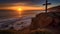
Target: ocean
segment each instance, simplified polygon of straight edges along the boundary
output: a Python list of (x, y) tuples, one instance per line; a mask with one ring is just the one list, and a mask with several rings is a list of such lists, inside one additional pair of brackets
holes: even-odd
[[(16, 11), (6, 10), (0, 10), (0, 30), (6, 30), (11, 28), (12, 27), (14, 28), (12, 29), (19, 30), (20, 30), (29, 26), (30, 24), (31, 26), (31, 21), (33, 17), (34, 17), (38, 14), (42, 12), (45, 12), (43, 11), (21, 11), (21, 13), (20, 15), (20, 11)], [(22, 26), (23, 26), (23, 27), (22, 28)]]

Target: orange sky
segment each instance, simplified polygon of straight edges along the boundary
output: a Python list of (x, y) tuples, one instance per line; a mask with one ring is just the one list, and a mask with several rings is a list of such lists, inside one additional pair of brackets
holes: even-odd
[(7, 9), (12, 10), (16, 10), (20, 9), (25, 10), (44, 10), (46, 8), (42, 5), (43, 6), (39, 5), (33, 5), (35, 4), (30, 5), (29, 3), (9, 3), (11, 4), (7, 3), (5, 4), (0, 4), (0, 11), (2, 9), (9, 10)]
[(1, 6), (0, 9), (4, 9), (9, 10), (7, 9), (12, 10), (18, 10), (20, 8), (23, 10), (44, 10), (44, 7), (37, 6), (33, 5), (29, 5), (28, 3), (12, 3), (8, 4), (9, 3), (5, 4), (1, 4), (2, 8)]
[(26, 6), (13, 6), (9, 7), (4, 7), (0, 8), (1, 9), (7, 9), (14, 10), (18, 10), (20, 8), (23, 10), (44, 10), (44, 8), (42, 7), (38, 7)]

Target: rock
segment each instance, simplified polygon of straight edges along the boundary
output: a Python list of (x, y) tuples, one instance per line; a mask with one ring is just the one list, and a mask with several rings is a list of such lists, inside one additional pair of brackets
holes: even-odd
[(49, 12), (60, 12), (60, 5), (58, 6), (56, 6), (48, 9)]
[(32, 18), (32, 23), (33, 27), (38, 28), (42, 28), (50, 24), (52, 21), (53, 20), (52, 17), (48, 16), (48, 14), (44, 13), (40, 13), (42, 14), (38, 14), (33, 20)]
[(44, 30), (48, 29), (47, 30), (52, 32), (54, 34), (59, 34), (60, 32), (60, 6), (55, 6), (57, 7), (53, 7), (48, 9), (50, 11), (47, 13), (43, 13), (37, 14), (35, 18), (32, 18), (31, 27), (30, 25), (30, 30), (34, 30), (34, 31), (38, 29), (38, 28), (42, 29), (46, 29)]

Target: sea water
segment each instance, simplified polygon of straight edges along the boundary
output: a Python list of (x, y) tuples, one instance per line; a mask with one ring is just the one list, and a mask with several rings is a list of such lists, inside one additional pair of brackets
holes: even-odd
[(5, 10), (0, 10), (0, 30), (6, 30), (11, 28), (12, 27), (14, 28), (12, 29), (19, 30), (20, 30), (29, 26), (30, 24), (31, 26), (31, 22), (33, 16), (34, 17), (38, 14), (42, 12), (45, 12), (43, 11), (23, 11), (20, 15), (18, 11)]

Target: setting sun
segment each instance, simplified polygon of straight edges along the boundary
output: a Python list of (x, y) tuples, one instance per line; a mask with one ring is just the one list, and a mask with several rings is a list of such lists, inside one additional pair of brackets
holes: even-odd
[(22, 9), (21, 8), (17, 8), (17, 11), (22, 11)]
[(20, 17), (23, 11), (23, 9), (21, 8), (16, 8), (16, 9), (20, 15)]

